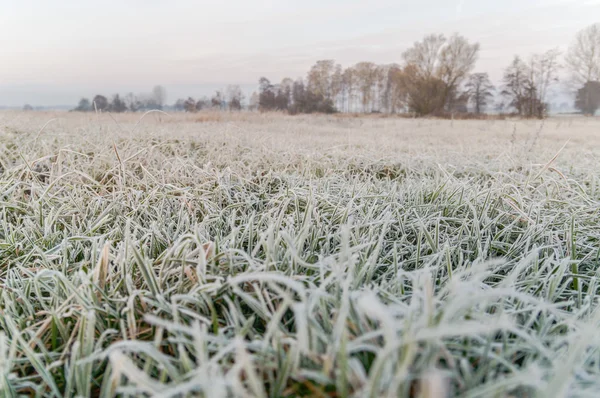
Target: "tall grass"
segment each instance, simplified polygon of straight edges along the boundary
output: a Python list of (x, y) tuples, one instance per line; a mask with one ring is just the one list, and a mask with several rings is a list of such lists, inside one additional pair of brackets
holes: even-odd
[[(600, 314), (598, 299), (600, 222), (598, 180), (596, 140), (590, 135), (600, 124), (590, 120), (552, 120), (541, 127), (534, 122), (492, 121), (435, 121), (380, 119), (341, 119), (333, 117), (235, 116), (195, 121), (185, 116), (150, 115), (140, 123), (126, 116), (114, 121), (104, 116), (58, 115), (56, 121), (43, 126), (51, 117), (4, 113), (0, 119), (0, 387), (1, 396), (84, 397), (92, 396), (229, 397), (335, 396), (340, 397), (420, 396), (424, 397), (595, 396), (600, 389)], [(569, 136), (572, 140), (556, 159), (550, 162)]]

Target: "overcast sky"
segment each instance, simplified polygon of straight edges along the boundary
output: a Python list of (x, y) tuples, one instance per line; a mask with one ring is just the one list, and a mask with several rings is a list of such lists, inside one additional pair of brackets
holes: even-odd
[(392, 0), (268, 0), (264, 1), (242, 0), (209, 1), (195, 0), (0, 0), (0, 105), (20, 106), (25, 103), (40, 105), (74, 104), (82, 96), (92, 97), (96, 92), (105, 94), (150, 91), (153, 85), (162, 83), (167, 89), (170, 103), (179, 97), (204, 95), (228, 84), (242, 84), (248, 91), (262, 75), (276, 82), (285, 77), (301, 77), (317, 59), (334, 59), (346, 66), (362, 61), (381, 63), (401, 62), (401, 52), (427, 33), (460, 33), (481, 44), (480, 58), (475, 70), (488, 72), (495, 81), (515, 54), (526, 55), (556, 47), (565, 51), (577, 31), (600, 20), (600, 0), (426, 0), (414, 1)]

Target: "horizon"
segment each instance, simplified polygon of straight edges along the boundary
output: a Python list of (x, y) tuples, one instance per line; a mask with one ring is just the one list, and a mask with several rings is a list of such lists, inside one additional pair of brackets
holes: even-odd
[[(106, 95), (149, 92), (155, 84), (164, 86), (168, 92), (167, 103), (173, 103), (179, 98), (208, 95), (230, 84), (239, 84), (247, 95), (263, 75), (275, 83), (286, 77), (305, 77), (310, 66), (320, 59), (334, 59), (345, 68), (363, 60), (380, 64), (401, 63), (401, 53), (428, 33), (452, 34), (456, 32), (481, 45), (481, 52), (474, 72), (488, 72), (493, 83), (498, 84), (504, 69), (516, 54), (524, 57), (556, 47), (564, 54), (577, 32), (595, 21), (593, 16), (600, 15), (600, 0), (510, 1), (502, 4), (481, 4), (466, 0), (447, 3), (440, 0), (430, 0), (419, 5), (381, 0), (370, 3), (329, 1), (325, 3), (312, 1), (302, 3), (265, 1), (253, 6), (237, 0), (218, 5), (181, 0), (175, 4), (158, 1), (144, 2), (133, 0), (122, 4), (114, 0), (109, 0), (101, 4), (80, 4), (72, 0), (60, 0), (65, 9), (37, 0), (4, 4), (0, 8), (0, 37), (4, 37), (5, 61), (0, 68), (0, 107), (75, 105), (80, 98), (101, 94)], [(561, 102), (568, 98), (569, 91), (560, 83), (553, 88), (556, 101)]]

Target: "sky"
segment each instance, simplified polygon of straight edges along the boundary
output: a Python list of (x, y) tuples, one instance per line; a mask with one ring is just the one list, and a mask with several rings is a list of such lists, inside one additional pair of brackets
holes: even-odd
[(91, 97), (98, 92), (108, 96), (115, 93), (150, 92), (153, 86), (159, 84), (167, 88), (169, 103), (181, 97), (206, 95), (229, 84), (239, 84), (247, 91), (253, 90), (262, 75), (276, 82), (285, 77), (301, 78), (318, 59), (334, 59), (345, 67), (361, 61), (381, 63), (401, 62), (401, 53), (426, 34), (441, 33), (448, 35), (457, 32), (482, 45), (476, 72), (487, 72), (496, 83), (501, 79), (503, 69), (517, 54), (523, 56), (557, 47), (564, 53), (578, 31), (593, 23), (600, 22), (600, 0), (425, 0), (415, 1), (393, 0), (224, 0), (220, 1), (188, 0), (0, 0), (0, 106), (21, 106), (26, 103), (43, 106), (74, 105), (80, 97)]

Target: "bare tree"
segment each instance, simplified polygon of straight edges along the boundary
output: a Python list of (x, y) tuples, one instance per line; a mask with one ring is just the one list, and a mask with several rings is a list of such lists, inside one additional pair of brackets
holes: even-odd
[(387, 82), (389, 65), (378, 65), (376, 68), (375, 74), (374, 93), (372, 101), (371, 111), (379, 113), (386, 109), (387, 109), (387, 100), (385, 97), (385, 90)]
[(289, 109), (289, 113), (294, 114), (304, 112), (307, 107), (307, 93), (303, 79), (299, 78), (293, 83), (292, 92), (292, 103)]
[(546, 111), (547, 104), (540, 101), (538, 93), (538, 88), (535, 83), (534, 60), (535, 59), (532, 55), (529, 64), (525, 63), (520, 57), (516, 56), (510, 66), (505, 69), (503, 80), (505, 86), (501, 94), (509, 100), (508, 105), (516, 110), (517, 114), (524, 117), (528, 117), (543, 116)]
[(275, 87), (276, 94), (275, 99), (275, 108), (282, 111), (289, 110), (292, 100), (293, 80), (290, 78), (284, 78), (280, 84)]
[(403, 71), (403, 84), (408, 94), (408, 108), (417, 115), (422, 116), (438, 113), (442, 111), (447, 101), (445, 96), (446, 86), (442, 80), (433, 76), (427, 77), (421, 74), (419, 70), (413, 65), (407, 65)]
[(198, 99), (198, 100), (195, 105), (196, 112), (197, 111), (201, 111), (199, 110), (207, 109), (211, 108), (211, 100), (206, 96), (201, 97), (203, 98)]
[(505, 69), (503, 81), (505, 86), (502, 94), (509, 99), (509, 105), (513, 107), (520, 116), (527, 117), (535, 117), (542, 118), (546, 115), (548, 108), (547, 99), (550, 87), (558, 80), (558, 71), (560, 66), (558, 62), (559, 53), (555, 48), (542, 54), (535, 54), (531, 56), (527, 64), (516, 56), (510, 66)]
[(565, 60), (566, 67), (570, 73), (570, 83), (574, 86), (579, 88), (589, 81), (600, 81), (600, 22), (579, 31), (569, 48)]
[(440, 54), (439, 77), (446, 84), (446, 99), (450, 106), (453, 99), (452, 94), (455, 94), (461, 84), (468, 76), (474, 67), (477, 60), (478, 54), (480, 48), (478, 43), (471, 44), (462, 36), (455, 34), (450, 38), (442, 49)]
[(276, 109), (276, 103), (275, 99), (276, 95), (274, 86), (271, 84), (270, 80), (265, 77), (261, 77), (259, 80), (259, 111), (268, 111)]
[(493, 97), (493, 93), (494, 87), (490, 81), (487, 73), (476, 73), (471, 75), (465, 87), (466, 87), (468, 95), (474, 106), (476, 114), (481, 114), (485, 109), (488, 104), (488, 100)]
[(342, 109), (344, 109), (348, 112), (352, 112), (354, 109), (353, 105), (354, 101), (354, 97), (356, 89), (356, 74), (353, 68), (348, 68), (343, 71), (342, 77)]
[(439, 74), (439, 63), (441, 51), (446, 41), (445, 36), (433, 34), (425, 37), (422, 41), (414, 43), (413, 47), (405, 51), (402, 55), (407, 66), (413, 67), (420, 77), (424, 78), (437, 77)]
[(332, 99), (332, 78), (336, 68), (334, 60), (321, 60), (316, 62), (316, 64), (312, 66), (308, 73), (307, 80), (307, 89), (317, 95), (328, 99)]
[(505, 69), (503, 78), (504, 88), (501, 94), (509, 100), (508, 105), (514, 108), (519, 115), (524, 116), (525, 112), (526, 90), (527, 87), (531, 86), (531, 82), (529, 80), (529, 74), (527, 69), (527, 65), (523, 62), (519, 56), (515, 56), (511, 64)]
[[(558, 73), (560, 66), (558, 60), (560, 53), (558, 49), (552, 49), (540, 54), (534, 54), (531, 58), (530, 64), (532, 81), (537, 93), (537, 99), (539, 103), (546, 104), (548, 97), (550, 88), (554, 83), (558, 82)], [(539, 111), (537, 117), (542, 117), (543, 115)]]
[(196, 111), (196, 104), (195, 100), (191, 97), (188, 97), (188, 99), (184, 101), (184, 102), (183, 106), (185, 111), (188, 112), (192, 113)]
[(360, 62), (354, 66), (354, 75), (357, 86), (358, 92), (360, 94), (362, 109), (363, 112), (370, 112), (373, 108), (374, 89), (378, 79), (378, 69), (377, 65), (371, 62)]
[(478, 56), (479, 48), (479, 43), (470, 44), (463, 36), (456, 34), (447, 39), (442, 35), (429, 35), (409, 49), (403, 53), (405, 64), (405, 76), (408, 80), (406, 85), (408, 92), (410, 105), (417, 114), (428, 114), (442, 111), (444, 107), (451, 110), (454, 99), (459, 95), (458, 88), (474, 67)]
[(404, 71), (397, 65), (392, 65), (387, 72), (387, 81), (385, 97), (385, 102), (388, 112), (395, 113), (404, 108), (406, 104), (407, 96), (407, 91), (405, 83)]
[(343, 92), (343, 71), (341, 65), (337, 64), (331, 77), (330, 86), (331, 99), (333, 100), (335, 105), (337, 109), (343, 107), (342, 90)]

